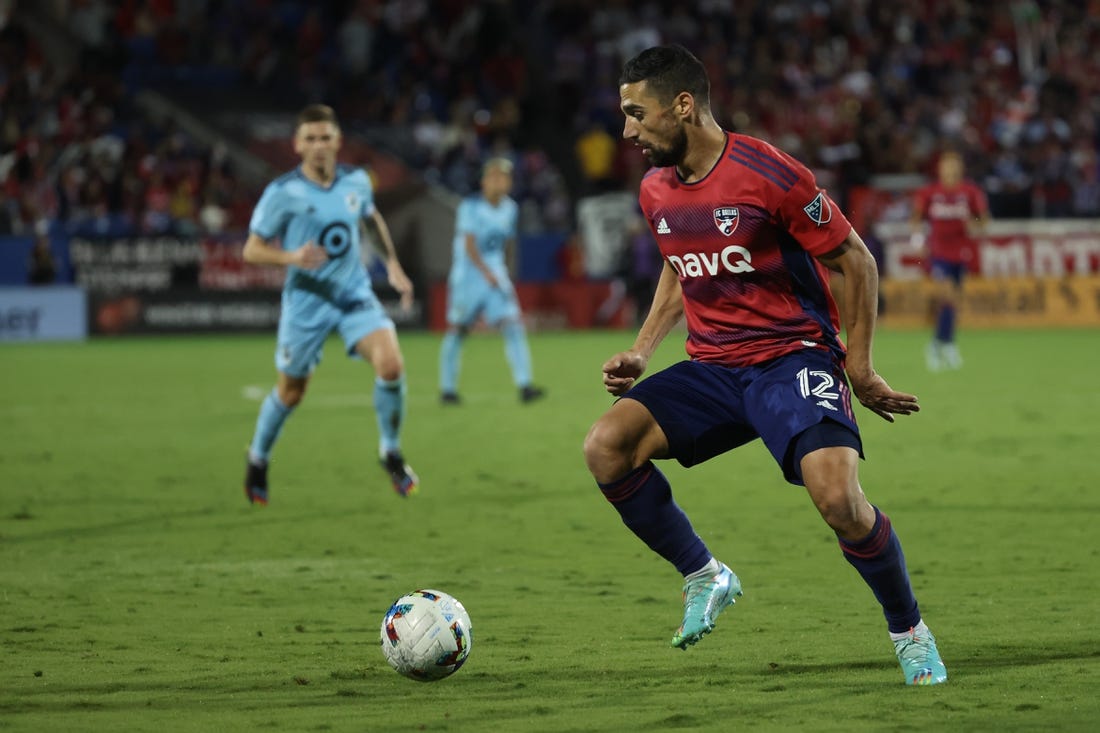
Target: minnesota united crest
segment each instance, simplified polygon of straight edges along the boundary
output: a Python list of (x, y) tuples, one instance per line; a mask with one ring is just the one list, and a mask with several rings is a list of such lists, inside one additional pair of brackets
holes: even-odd
[(355, 192), (351, 192), (346, 195), (345, 200), (346, 205), (349, 211), (354, 214), (358, 211), (360, 204), (360, 200), (358, 194)]
[(737, 207), (724, 206), (715, 209), (713, 213), (715, 225), (722, 234), (728, 237), (732, 235), (738, 226), (739, 220), (739, 211)]

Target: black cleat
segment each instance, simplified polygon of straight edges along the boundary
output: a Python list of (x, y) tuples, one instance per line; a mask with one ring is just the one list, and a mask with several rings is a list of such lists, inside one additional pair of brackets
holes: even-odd
[(268, 501), (267, 464), (258, 465), (249, 460), (247, 466), (244, 487), (245, 495), (250, 503), (266, 506)]
[(417, 491), (419, 479), (404, 459), (400, 451), (391, 451), (380, 458), (380, 463), (389, 475), (395, 492), (405, 498)]
[(458, 394), (454, 392), (442, 392), (440, 396), (440, 403), (443, 405), (460, 405), (462, 401)]
[(545, 396), (545, 390), (539, 387), (531, 385), (528, 385), (521, 388), (519, 393), (520, 401), (526, 404), (542, 398)]

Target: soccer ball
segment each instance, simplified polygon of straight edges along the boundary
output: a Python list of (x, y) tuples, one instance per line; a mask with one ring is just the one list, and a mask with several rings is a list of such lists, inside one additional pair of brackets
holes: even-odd
[(472, 626), (469, 616), (461, 602), (448, 594), (437, 590), (424, 589), (411, 592), (397, 599), (384, 616), (381, 626), (381, 646), (385, 658), (396, 671), (409, 678), (424, 681), (433, 681), (449, 676), (459, 669), (467, 658), (472, 646)]

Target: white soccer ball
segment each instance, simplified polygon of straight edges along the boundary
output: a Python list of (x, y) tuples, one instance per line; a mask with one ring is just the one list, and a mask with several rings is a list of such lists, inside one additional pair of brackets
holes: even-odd
[(409, 678), (424, 681), (433, 681), (449, 676), (459, 669), (468, 657), (472, 646), (472, 626), (469, 616), (461, 602), (448, 594), (437, 590), (425, 589), (411, 592), (397, 599), (384, 616), (381, 626), (381, 646), (385, 658), (396, 671)]

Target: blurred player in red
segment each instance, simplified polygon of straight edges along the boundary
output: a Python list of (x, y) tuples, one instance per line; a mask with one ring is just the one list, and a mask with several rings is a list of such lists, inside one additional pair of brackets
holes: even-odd
[[(918, 242), (929, 265), (930, 276), (935, 286), (934, 297), (937, 313), (935, 333), (927, 348), (926, 357), (929, 369), (936, 371), (945, 368), (961, 368), (962, 360), (955, 339), (956, 306), (961, 292), (962, 280), (969, 261), (974, 255), (974, 236), (982, 234), (989, 219), (988, 206), (984, 192), (974, 183), (963, 178), (963, 163), (960, 154), (953, 150), (942, 153), (938, 163), (938, 180), (917, 191), (911, 217), (914, 241)], [(928, 221), (927, 234), (923, 224)]]

